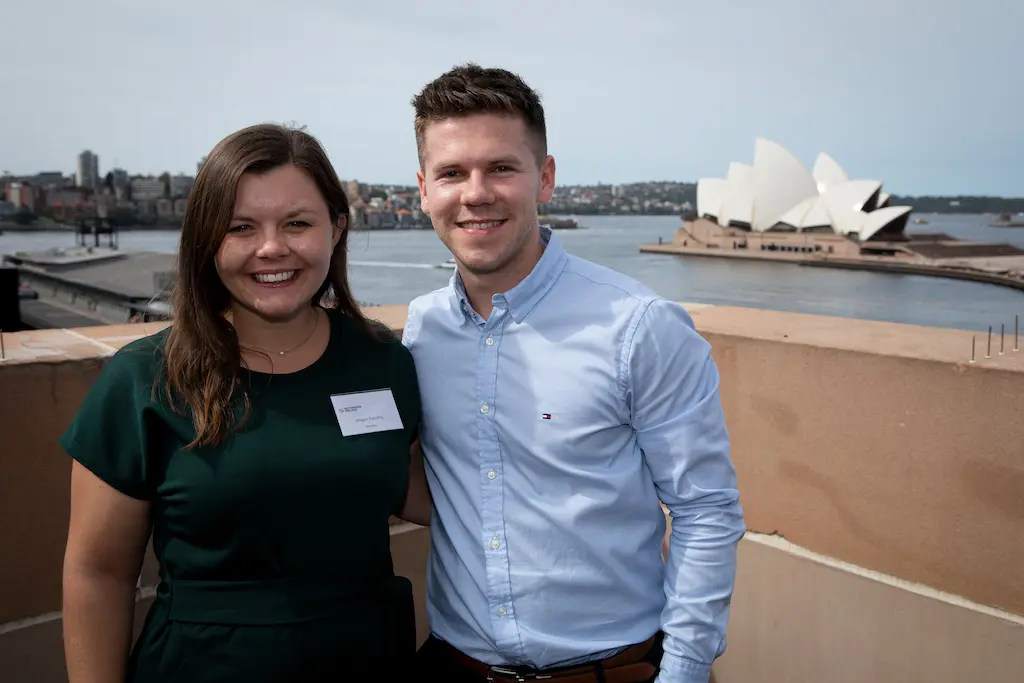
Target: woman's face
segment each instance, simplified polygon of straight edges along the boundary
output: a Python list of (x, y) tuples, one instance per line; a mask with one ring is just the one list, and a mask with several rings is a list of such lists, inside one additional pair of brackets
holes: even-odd
[(219, 276), (232, 298), (231, 308), (234, 315), (250, 313), (269, 321), (287, 321), (306, 310), (328, 275), (333, 251), (342, 233), (341, 225), (333, 225), (326, 202), (312, 178), (294, 165), (288, 164), (260, 174), (246, 173), (238, 183), (232, 222), (217, 252), (215, 262)]

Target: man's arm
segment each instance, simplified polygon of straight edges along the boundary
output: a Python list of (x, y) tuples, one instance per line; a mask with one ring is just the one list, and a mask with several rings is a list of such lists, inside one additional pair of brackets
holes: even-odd
[(625, 359), (626, 393), (632, 424), (662, 502), (671, 511), (672, 527), (664, 588), (668, 599), (662, 615), (665, 651), (658, 683), (707, 683), (714, 660), (725, 652), (728, 615), (734, 583), (737, 544), (746, 531), (718, 388), (720, 378), (710, 354), (710, 345), (695, 332), (690, 315), (678, 304), (657, 299), (642, 314)]

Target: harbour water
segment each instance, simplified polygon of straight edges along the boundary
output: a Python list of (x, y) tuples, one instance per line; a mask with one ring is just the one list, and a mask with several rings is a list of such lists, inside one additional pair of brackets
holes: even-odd
[[(749, 307), (985, 331), (991, 326), (998, 332), (1002, 323), (1012, 335), (1015, 314), (1024, 318), (1024, 292), (987, 284), (908, 275), (811, 268), (779, 264), (638, 253), (639, 244), (670, 240), (681, 220), (673, 216), (613, 217), (582, 216), (577, 218), (584, 229), (556, 232), (569, 252), (631, 275), (665, 297), (679, 301)], [(350, 233), (351, 281), (356, 299), (369, 304), (405, 304), (420, 293), (446, 285), (451, 269), (436, 268), (451, 256), (431, 230), (413, 231), (371, 231)], [(927, 217), (929, 225), (908, 225), (908, 232), (942, 232), (961, 239), (1010, 243), (1024, 249), (1024, 229), (988, 227), (994, 218), (983, 216), (944, 215)], [(0, 236), (0, 253), (73, 245), (75, 237), (70, 233), (7, 233)], [(121, 232), (119, 239), (121, 249), (176, 252), (179, 236), (176, 231)]]

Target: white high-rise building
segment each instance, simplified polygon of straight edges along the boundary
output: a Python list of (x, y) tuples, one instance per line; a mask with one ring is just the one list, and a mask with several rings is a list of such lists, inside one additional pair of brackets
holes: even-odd
[(95, 188), (99, 185), (98, 156), (87, 149), (78, 155), (76, 175), (76, 183), (77, 187)]

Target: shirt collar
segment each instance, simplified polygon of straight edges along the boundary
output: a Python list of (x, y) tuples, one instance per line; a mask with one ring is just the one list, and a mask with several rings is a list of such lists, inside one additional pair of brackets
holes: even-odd
[[(543, 254), (528, 276), (507, 292), (495, 294), (492, 298), (492, 303), (497, 307), (507, 307), (510, 315), (518, 323), (522, 323), (535, 306), (539, 303), (555, 283), (565, 267), (568, 257), (561, 242), (548, 226), (541, 225), (540, 236), (545, 245)], [(449, 283), (449, 298), (461, 326), (466, 324), (471, 318), (471, 309), (461, 277), (456, 269)]]

